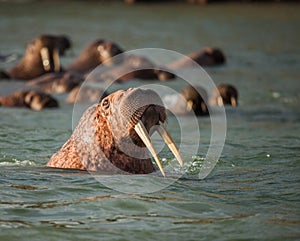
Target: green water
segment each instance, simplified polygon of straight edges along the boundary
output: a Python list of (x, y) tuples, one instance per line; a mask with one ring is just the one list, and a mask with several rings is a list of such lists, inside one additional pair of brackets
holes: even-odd
[[(64, 103), (65, 95), (57, 97), (61, 104), (61, 109), (36, 112), (24, 109), (0, 108), (0, 240), (200, 240), (300, 240), (299, 183), (300, 147), (300, 83), (300, 37), (299, 28), (300, 24), (299, 5), (295, 4), (241, 5), (221, 4), (202, 7), (185, 5), (145, 5), (129, 6), (113, 3), (100, 4), (96, 2), (71, 1), (53, 2), (0, 3), (0, 52), (22, 54), (28, 41), (42, 33), (63, 33), (69, 35), (73, 42), (73, 51), (61, 60), (63, 64), (69, 63), (80, 51), (84, 45), (97, 38), (105, 38), (116, 42), (128, 50), (147, 47), (170, 49), (184, 54), (208, 46), (217, 46), (224, 50), (228, 63), (222, 67), (206, 69), (215, 83), (230, 83), (236, 86), (240, 94), (239, 108), (227, 108), (227, 136), (222, 154), (211, 174), (203, 180), (198, 179), (190, 170), (179, 180), (170, 176), (165, 180), (155, 176), (132, 176), (132, 187), (149, 186), (154, 183), (172, 183), (155, 192), (138, 194), (117, 191), (104, 185), (109, 181), (122, 184), (128, 180), (121, 176), (92, 176), (85, 172), (47, 169), (44, 165), (55, 151), (59, 149), (72, 133), (72, 116), (73, 106)], [(184, 135), (181, 151), (184, 158), (201, 164), (210, 141), (210, 118), (198, 118), (197, 123), (202, 134), (198, 153), (192, 155), (189, 148), (194, 142), (194, 130), (188, 117), (184, 119), (185, 132), (181, 134), (174, 122), (175, 118), (169, 117), (169, 129), (175, 139)], [(21, 87), (20, 83), (0, 82), (0, 95)], [(176, 79), (171, 85), (179, 89), (185, 84)], [(7, 69), (16, 63), (1, 63), (1, 69)], [(162, 152), (161, 156), (169, 161), (173, 158), (166, 152)]]

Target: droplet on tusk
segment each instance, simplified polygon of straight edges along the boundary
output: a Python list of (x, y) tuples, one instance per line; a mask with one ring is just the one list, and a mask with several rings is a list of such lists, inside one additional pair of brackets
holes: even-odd
[(136, 132), (150, 152), (154, 158), (163, 176), (165, 177), (165, 173), (161, 162), (158, 156), (157, 152), (154, 147), (152, 143), (149, 135), (145, 127), (141, 121), (139, 120), (137, 124), (136, 124), (134, 128)]

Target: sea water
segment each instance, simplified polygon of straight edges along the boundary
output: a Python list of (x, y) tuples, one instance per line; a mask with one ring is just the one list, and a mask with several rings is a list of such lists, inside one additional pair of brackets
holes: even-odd
[[(73, 106), (64, 102), (66, 95), (56, 95), (60, 102), (60, 108), (37, 112), (20, 108), (10, 109), (0, 107), (0, 240), (7, 240), (221, 240), (300, 240), (299, 218), (300, 113), (299, 109), (300, 97), (299, 91), (300, 67), (300, 17), (298, 4), (214, 4), (207, 6), (176, 4), (142, 4), (129, 6), (118, 3), (101, 3), (94, 1), (27, 1), (0, 3), (0, 54), (23, 54), (27, 43), (41, 33), (66, 34), (72, 39), (73, 48), (62, 60), (63, 65), (70, 63), (80, 52), (85, 45), (97, 38), (104, 38), (115, 42), (125, 49), (156, 48), (172, 50), (184, 54), (209, 46), (222, 48), (228, 61), (223, 66), (204, 69), (215, 83), (230, 83), (237, 87), (239, 94), (239, 104), (237, 108), (226, 107), (226, 138), (223, 150), (212, 172), (205, 179), (199, 179), (197, 173), (205, 160), (211, 137), (211, 122), (209, 116), (193, 119), (183, 118), (180, 123), (184, 128), (181, 132), (176, 117), (169, 116), (168, 129), (176, 141), (184, 140), (180, 145), (180, 150), (189, 166), (180, 177), (174, 175), (178, 170), (173, 167), (164, 179), (160, 175), (130, 176), (91, 175), (85, 172), (44, 168), (45, 164), (72, 134)], [(25, 86), (20, 82), (0, 82), (0, 94), (4, 95)], [(165, 84), (179, 91), (186, 85), (185, 81), (178, 79)], [(159, 153), (164, 162), (173, 162), (173, 156), (166, 150)], [(15, 62), (1, 63), (1, 69), (9, 69)], [(196, 121), (201, 138), (196, 135), (191, 121)], [(129, 87), (140, 82), (130, 82), (123, 86)], [(196, 140), (200, 142), (196, 149), (190, 148), (195, 145)], [(138, 192), (125, 187), (135, 187)]]

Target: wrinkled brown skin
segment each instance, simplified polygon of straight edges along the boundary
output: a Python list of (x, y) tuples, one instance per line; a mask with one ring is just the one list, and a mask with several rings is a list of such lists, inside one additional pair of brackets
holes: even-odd
[(55, 99), (51, 96), (45, 93), (39, 91), (31, 90), (21, 90), (12, 93), (6, 96), (4, 96), (0, 97), (0, 106), (7, 107), (25, 107), (38, 111), (45, 108), (52, 108), (57, 107), (59, 106), (57, 100)]
[[(205, 48), (199, 51), (193, 52), (187, 55), (187, 57), (188, 57), (194, 61), (199, 65), (204, 67), (207, 66), (215, 66), (223, 64), (227, 61), (224, 54), (220, 49), (216, 48)], [(168, 67), (172, 69), (185, 68), (194, 67), (194, 63), (191, 63), (188, 58), (183, 58), (178, 60), (177, 60), (167, 65), (167, 67)]]
[(123, 53), (123, 51), (121, 47), (120, 47), (115, 43), (101, 39), (99, 39), (94, 41), (85, 47), (77, 58), (68, 66), (67, 66), (66, 70), (71, 71), (72, 71), (83, 74), (87, 73), (91, 71), (99, 65), (103, 63), (108, 65), (111, 64), (108, 60), (112, 57), (119, 54)]
[[(200, 86), (192, 87), (194, 86), (187, 86), (181, 91), (180, 95), (176, 104), (170, 108), (169, 109), (173, 114), (180, 115), (187, 115), (194, 114), (197, 116), (202, 116), (207, 115), (209, 114), (207, 106), (207, 93), (205, 89)], [(191, 102), (192, 104), (191, 108), (189, 110), (187, 107), (187, 102)]]
[[(46, 165), (49, 167), (77, 169), (93, 171), (103, 171), (113, 173), (127, 173), (142, 174), (154, 172), (155, 168), (151, 160), (147, 148), (140, 148), (145, 146), (134, 130), (135, 125), (139, 119), (143, 122), (148, 132), (151, 127), (160, 121), (164, 122), (166, 118), (165, 110), (159, 97), (152, 90), (130, 89), (126, 91), (122, 90), (117, 91), (103, 99), (101, 103), (93, 105), (84, 113), (70, 138), (56, 154), (54, 154)], [(125, 154), (122, 150), (126, 150)]]
[(111, 68), (106, 71), (98, 77), (106, 82), (110, 82), (114, 81), (119, 82), (123, 82), (134, 79), (149, 80), (157, 80), (164, 81), (174, 79), (175, 75), (170, 72), (165, 68), (161, 68), (153, 63), (145, 57), (134, 55), (129, 55), (124, 58), (123, 62), (115, 66), (115, 68)]
[(66, 100), (67, 103), (84, 103), (99, 102), (108, 95), (104, 90), (98, 88), (94, 88), (89, 86), (77, 86), (70, 92)]
[[(23, 57), (18, 64), (7, 72), (9, 78), (21, 80), (29, 80), (42, 75), (49, 72), (54, 72), (54, 62), (52, 56), (53, 51), (56, 47), (59, 51), (59, 55), (63, 55), (66, 49), (70, 48), (71, 44), (70, 40), (66, 36), (58, 35), (41, 35), (28, 44), (26, 51)], [(45, 71), (43, 65), (42, 60), (40, 54), (40, 50), (44, 47), (48, 47), (50, 54), (50, 71)], [(5, 77), (4, 72), (2, 72), (1, 77)]]
[(76, 87), (82, 84), (84, 80), (83, 76), (79, 74), (70, 72), (60, 72), (58, 73), (48, 73), (41, 76), (33, 79), (27, 82), (26, 85), (30, 86), (35, 87), (44, 92), (50, 94), (59, 94), (66, 93), (71, 91)]
[[(209, 105), (216, 106), (221, 104), (218, 102), (218, 98), (221, 96), (223, 105), (230, 105), (235, 107), (238, 103), (238, 92), (236, 88), (232, 85), (228, 84), (219, 84), (216, 89), (213, 91), (209, 101)], [(232, 98), (236, 99), (235, 100), (235, 105), (232, 102)]]

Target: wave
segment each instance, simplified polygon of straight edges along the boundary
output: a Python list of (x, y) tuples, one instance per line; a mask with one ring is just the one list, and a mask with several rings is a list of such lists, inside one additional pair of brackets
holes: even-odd
[(14, 159), (10, 161), (0, 161), (0, 166), (36, 166), (36, 163), (34, 161), (28, 160), (24, 160), (22, 161)]

